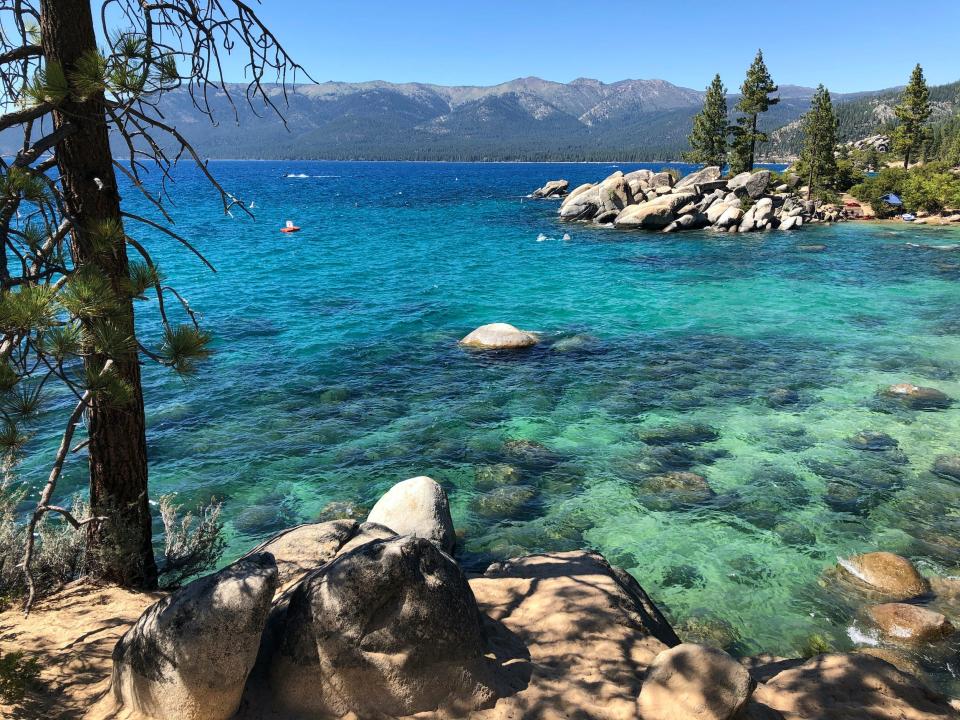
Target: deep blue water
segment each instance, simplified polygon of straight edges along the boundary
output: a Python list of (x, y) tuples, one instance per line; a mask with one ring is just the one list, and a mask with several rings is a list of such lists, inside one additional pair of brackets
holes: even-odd
[[(256, 220), (222, 215), (212, 192), (195, 170), (184, 169), (172, 190), (177, 231), (193, 240), (218, 269), (216, 275), (166, 237), (132, 224), (127, 230), (150, 247), (171, 283), (184, 293), (216, 336), (216, 356), (186, 383), (153, 366), (145, 373), (152, 493), (176, 492), (184, 505), (222, 498), (230, 541), (227, 560), (283, 526), (317, 518), (331, 501), (371, 505), (394, 481), (429, 474), (448, 488), (462, 540), (461, 561), (469, 567), (522, 552), (593, 547), (632, 572), (682, 629), (707, 628), (738, 651), (794, 652), (811, 633), (822, 633), (840, 648), (851, 646), (847, 630), (857, 622), (856, 600), (837, 592), (821, 575), (845, 554), (882, 548), (907, 554), (929, 575), (958, 572), (957, 485), (929, 472), (937, 454), (960, 451), (960, 406), (929, 413), (889, 406), (875, 396), (880, 386), (905, 381), (934, 386), (960, 400), (960, 255), (905, 247), (906, 242), (960, 242), (957, 230), (859, 223), (732, 237), (702, 232), (665, 236), (558, 223), (555, 202), (523, 199), (546, 180), (596, 181), (617, 169), (609, 164), (518, 164), (219, 162), (211, 165), (228, 190), (253, 203)], [(497, 320), (543, 333), (544, 342), (530, 351), (505, 355), (463, 351), (456, 341), (478, 325)], [(706, 476), (713, 494), (669, 501), (650, 487), (652, 475), (684, 469)], [(23, 476), (38, 486), (46, 474), (60, 416), (37, 439)], [(848, 441), (860, 431), (886, 432), (898, 442), (897, 450), (868, 453)], [(700, 425), (698, 444), (656, 434), (665, 426)], [(141, 304), (141, 337), (157, 341), (156, 308)], [(63, 484), (65, 494), (82, 487), (82, 463), (72, 465)], [(772, 405), (767, 396), (778, 389), (796, 392), (795, 404)], [(292, 237), (277, 232), (287, 218), (304, 228)], [(825, 253), (802, 252), (798, 244), (826, 243)], [(131, 190), (125, 199), (148, 212)]]

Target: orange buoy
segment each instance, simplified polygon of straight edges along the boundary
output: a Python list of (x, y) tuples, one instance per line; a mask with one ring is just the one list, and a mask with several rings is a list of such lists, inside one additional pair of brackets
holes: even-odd
[(299, 231), (301, 228), (295, 225), (292, 220), (287, 220), (285, 226), (279, 230), (284, 233), (291, 233)]

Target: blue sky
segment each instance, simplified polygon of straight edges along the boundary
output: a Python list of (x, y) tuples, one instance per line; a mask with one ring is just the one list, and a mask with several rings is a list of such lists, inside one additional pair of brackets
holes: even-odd
[(629, 78), (661, 78), (686, 87), (703, 88), (717, 71), (731, 89), (738, 86), (758, 47), (762, 47), (776, 82), (813, 86), (822, 81), (835, 93), (903, 85), (916, 61), (923, 65), (929, 82), (937, 84), (960, 79), (960, 0), (832, 0), (748, 2), (744, 0), (665, 0), (608, 2), (553, 0), (500, 0), (472, 3), (431, 0), (336, 2), (328, 0), (264, 0), (258, 12), (316, 79), (414, 81), (444, 84), (492, 84), (530, 74), (561, 82), (588, 76), (607, 81)]

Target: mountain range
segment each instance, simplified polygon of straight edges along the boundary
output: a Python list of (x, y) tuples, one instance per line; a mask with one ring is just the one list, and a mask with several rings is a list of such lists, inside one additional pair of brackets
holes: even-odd
[[(169, 93), (161, 104), (162, 113), (206, 156), (213, 158), (417, 160), (676, 160), (685, 148), (692, 118), (701, 106), (704, 92), (675, 85), (663, 80), (626, 80), (610, 83), (584, 78), (561, 84), (530, 76), (489, 87), (377, 82), (352, 83), (332, 82), (297, 86), (284, 106), (280, 87), (267, 89), (281, 107), (286, 124), (259, 102), (252, 108), (244, 102), (243, 86), (230, 86), (237, 99), (235, 114), (223, 92), (210, 96), (217, 125), (196, 110), (185, 92)], [(807, 109), (813, 89), (785, 84), (779, 91), (781, 101), (762, 117), (762, 127), (771, 131), (796, 121)], [(854, 101), (889, 91), (834, 96), (838, 102)], [(729, 96), (731, 110), (738, 96)]]

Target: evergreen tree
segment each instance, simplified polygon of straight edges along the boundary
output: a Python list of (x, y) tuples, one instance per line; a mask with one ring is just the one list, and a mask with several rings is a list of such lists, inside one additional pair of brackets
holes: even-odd
[[(208, 96), (235, 92), (223, 79), (219, 52), (231, 49), (243, 51), (252, 79), (246, 93), (273, 109), (273, 90), (262, 87), (268, 73), (287, 89), (286, 70), (298, 68), (246, 3), (197, 3), (192, 0), (118, 4), (108, 0), (22, 0), (0, 6), (0, 73), (3, 111), (0, 130), (20, 132), (23, 140), (16, 157), (0, 159), (0, 431), (0, 449), (5, 473), (16, 460), (44, 392), (60, 381), (63, 394), (76, 400), (49, 476), (26, 532), (23, 564), (31, 603), (34, 590), (30, 568), (37, 527), (46, 513), (56, 513), (85, 533), (90, 574), (131, 587), (155, 588), (159, 571), (153, 553), (144, 403), (139, 366), (146, 359), (188, 374), (208, 353), (209, 334), (198, 325), (196, 312), (163, 279), (147, 248), (133, 236), (138, 222), (196, 249), (171, 229), (162, 191), (178, 158), (191, 157), (220, 194), (225, 209), (244, 205), (221, 188), (187, 140), (156, 109), (161, 97), (182, 88), (200, 111), (211, 112)], [(89, 479), (89, 517), (75, 516), (70, 508), (57, 505), (56, 486), (77, 428), (85, 429)], [(154, 293), (162, 326), (155, 341), (138, 334), (134, 318), (134, 302), (146, 299)], [(163, 219), (156, 221), (133, 214), (123, 205), (116, 170), (124, 174), (132, 191), (141, 192)], [(149, 162), (156, 167), (162, 186), (152, 190), (146, 186)], [(114, 157), (110, 136), (122, 143), (129, 157)]]
[(767, 141), (767, 135), (758, 129), (758, 117), (779, 101), (779, 97), (770, 98), (770, 94), (777, 92), (778, 87), (773, 81), (763, 59), (762, 50), (758, 50), (756, 57), (747, 72), (746, 78), (741, 88), (741, 97), (735, 108), (741, 115), (737, 119), (737, 125), (732, 128), (733, 140), (731, 151), (731, 174), (752, 170), (755, 162), (757, 144)]
[(693, 128), (689, 137), (690, 151), (683, 154), (684, 159), (690, 162), (723, 168), (726, 162), (727, 151), (728, 117), (726, 90), (718, 73), (706, 90), (703, 109), (693, 118)]
[(838, 170), (837, 160), (835, 154), (837, 143), (836, 134), (838, 125), (829, 91), (821, 84), (816, 90), (811, 102), (811, 108), (803, 117), (804, 145), (800, 160), (801, 176), (806, 178), (808, 183), (807, 200), (817, 193), (834, 188)]
[(917, 64), (912, 73), (910, 80), (901, 97), (901, 101), (894, 110), (899, 123), (893, 134), (894, 149), (904, 154), (904, 168), (908, 169), (911, 155), (922, 148), (927, 135), (926, 125), (931, 113), (929, 92), (921, 66)]

